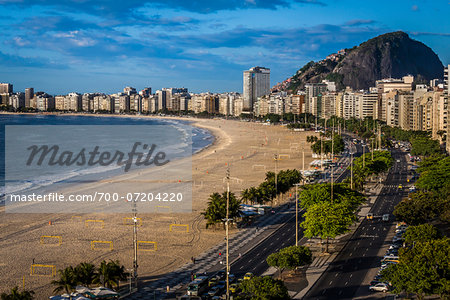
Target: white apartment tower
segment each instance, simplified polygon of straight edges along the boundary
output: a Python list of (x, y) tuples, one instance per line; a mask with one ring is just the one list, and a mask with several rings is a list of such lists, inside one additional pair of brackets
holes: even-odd
[(259, 67), (257, 66), (243, 72), (243, 110), (247, 112), (253, 112), (253, 105), (257, 100), (257, 98), (270, 93), (270, 68)]

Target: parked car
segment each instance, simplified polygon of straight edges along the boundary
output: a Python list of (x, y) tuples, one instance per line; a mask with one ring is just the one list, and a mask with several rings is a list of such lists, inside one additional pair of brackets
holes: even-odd
[(217, 295), (220, 291), (220, 290), (218, 286), (215, 286), (211, 288), (208, 292), (208, 296), (212, 297)]
[(218, 278), (214, 277), (210, 279), (208, 283), (208, 286), (211, 287), (215, 286), (217, 284), (218, 280)]
[(237, 290), (239, 285), (238, 283), (232, 283), (229, 288), (230, 292), (232, 293), (236, 293)]
[(384, 283), (379, 283), (373, 286), (369, 286), (369, 291), (386, 292), (390, 291), (389, 290), (389, 288), (388, 284)]
[(249, 280), (253, 277), (253, 273), (249, 272), (244, 275), (244, 280)]

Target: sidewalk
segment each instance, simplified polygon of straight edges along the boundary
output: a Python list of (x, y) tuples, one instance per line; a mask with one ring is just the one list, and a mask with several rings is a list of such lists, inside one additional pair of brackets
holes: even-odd
[[(189, 262), (177, 269), (169, 273), (163, 275), (158, 279), (149, 283), (141, 284), (139, 291), (125, 298), (130, 300), (139, 299), (147, 299), (150, 297), (157, 299), (163, 299), (170, 295), (166, 290), (168, 285), (171, 291), (175, 291), (181, 288), (191, 280), (191, 272), (197, 274), (216, 271), (223, 268), (223, 264), (217, 267), (219, 261), (218, 252), (225, 253), (226, 243), (222, 242), (195, 258), (196, 263)], [(239, 258), (239, 253), (244, 254), (274, 232), (278, 227), (283, 225), (288, 219), (294, 208), (287, 204), (280, 206), (275, 214), (268, 214), (261, 217), (253, 226), (258, 226), (258, 230), (254, 227), (246, 228), (242, 229), (230, 238), (229, 248), (230, 250), (230, 261), (232, 263)]]
[[(308, 268), (306, 272), (307, 287), (298, 292), (290, 291), (291, 297), (294, 299), (302, 299), (311, 288), (334, 260), (350, 238), (351, 238), (356, 230), (364, 219), (370, 209), (372, 205), (375, 201), (372, 198), (376, 199), (377, 196), (380, 192), (383, 187), (383, 184), (374, 183), (376, 184), (369, 184), (369, 188), (368, 203), (362, 207), (358, 214), (359, 219), (350, 232), (343, 236), (337, 237), (334, 250), (332, 254), (330, 255), (319, 256), (315, 257), (312, 263)], [(307, 240), (303, 241), (303, 238), (300, 242), (301, 245), (307, 245)]]

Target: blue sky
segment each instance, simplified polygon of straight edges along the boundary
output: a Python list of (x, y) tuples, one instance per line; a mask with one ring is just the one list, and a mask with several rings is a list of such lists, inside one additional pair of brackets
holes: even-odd
[(256, 65), (270, 67), (272, 84), (284, 80), (310, 60), (319, 60), (340, 49), (352, 47), (382, 33), (401, 30), (432, 48), (439, 56), (444, 65), (450, 64), (450, 0), (376, 0), (183, 0), (73, 0), (0, 0), (0, 82), (10, 82), (14, 84), (14, 91), (22, 91), (29, 86), (55, 94), (64, 94), (72, 91), (114, 93), (129, 85), (140, 89), (149, 86), (154, 90), (164, 87), (186, 87), (195, 92), (210, 91), (215, 92), (242, 91), (242, 71)]

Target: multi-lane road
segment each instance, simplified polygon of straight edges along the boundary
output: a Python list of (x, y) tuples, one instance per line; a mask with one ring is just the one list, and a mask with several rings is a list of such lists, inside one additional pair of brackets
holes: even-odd
[[(267, 264), (266, 259), (270, 254), (278, 251), (283, 248), (290, 246), (295, 245), (295, 209), (293, 208), (284, 216), (285, 223), (281, 226), (269, 236), (253, 248), (244, 254), (240, 259), (235, 261), (231, 266), (231, 272), (239, 277), (243, 275), (247, 272), (252, 272), (254, 275), (259, 276), (263, 274), (269, 267)], [(348, 160), (346, 165), (342, 166), (345, 168), (338, 176), (337, 168), (335, 171), (335, 182), (339, 182), (349, 176), (349, 171), (345, 169), (348, 166), (349, 160)], [(362, 152), (362, 148), (359, 144), (356, 146), (352, 145), (348, 146), (352, 148), (351, 151), (355, 152), (355, 157), (359, 156)], [(299, 239), (301, 239), (303, 235), (301, 230), (299, 230)], [(326, 181), (330, 179), (329, 173), (327, 173)], [(299, 215), (299, 222), (303, 221)]]
[[(371, 280), (369, 275), (374, 273), (371, 270), (380, 266), (380, 248), (384, 247), (389, 241), (386, 240), (387, 236), (393, 225), (392, 214), (394, 207), (402, 198), (403, 194), (403, 190), (399, 189), (399, 185), (405, 185), (407, 180), (407, 166), (405, 155), (398, 151), (393, 151), (394, 165), (388, 174), (385, 184), (370, 211), (376, 216), (380, 216), (384, 214), (390, 214), (390, 222), (383, 222), (380, 217), (373, 220), (364, 220), (332, 263), (305, 296), (304, 299), (353, 299), (359, 297), (363, 297), (369, 295), (368, 284)], [(362, 289), (359, 287), (367, 287)]]

